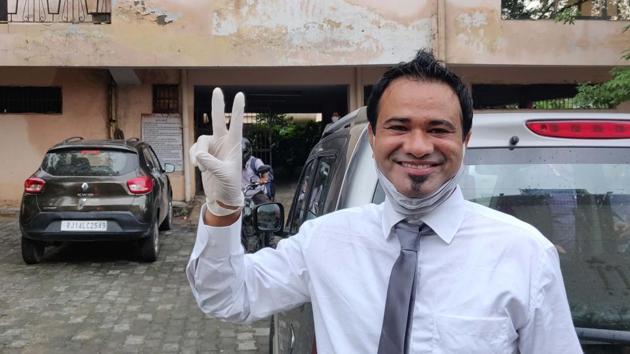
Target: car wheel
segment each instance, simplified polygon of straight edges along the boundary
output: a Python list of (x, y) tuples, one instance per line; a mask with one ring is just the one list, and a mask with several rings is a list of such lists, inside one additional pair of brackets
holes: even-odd
[(159, 229), (164, 231), (169, 230), (171, 229), (173, 212), (172, 200), (169, 200), (167, 214), (165, 218), (161, 224)]
[(41, 243), (22, 237), (21, 242), (21, 247), (22, 255), (23, 259), (26, 264), (35, 264), (41, 262), (44, 254), (45, 246)]
[(147, 262), (154, 262), (157, 258), (159, 251), (159, 229), (157, 219), (152, 226), (152, 230), (149, 236), (141, 240), (140, 247), (140, 257), (142, 261)]

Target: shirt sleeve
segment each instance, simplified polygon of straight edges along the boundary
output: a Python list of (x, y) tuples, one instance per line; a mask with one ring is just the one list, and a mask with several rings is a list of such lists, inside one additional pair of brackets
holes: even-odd
[(532, 303), (530, 307), (529, 317), (525, 325), (519, 331), (519, 349), (521, 354), (550, 353), (565, 353), (570, 354), (583, 353), (574, 327), (561, 273), (558, 254), (554, 246), (550, 246), (545, 249), (540, 258), (537, 275), (534, 279), (532, 293)]
[[(302, 250), (303, 241), (311, 235), (297, 235), (280, 242), (277, 249), (265, 248), (253, 254), (245, 254), (240, 242), (241, 220), (227, 227), (213, 227), (205, 225), (200, 217), (195, 244), (186, 269), (186, 273), (193, 295), (202, 311), (216, 318), (233, 322), (246, 323), (264, 318), (276, 312), (286, 310), (309, 301), (308, 282), (308, 273), (305, 266)], [(201, 211), (202, 215), (205, 211), (205, 204)]]

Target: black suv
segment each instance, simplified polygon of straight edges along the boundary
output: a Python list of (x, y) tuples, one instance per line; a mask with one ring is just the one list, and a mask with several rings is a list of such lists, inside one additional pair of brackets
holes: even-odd
[(176, 168), (168, 163), (162, 166), (151, 146), (135, 138), (124, 140), (85, 140), (79, 136), (64, 140), (48, 150), (39, 169), (25, 181), (19, 220), (22, 236), (21, 245), (23, 259), (28, 265), (42, 261), (45, 246), (55, 243), (69, 241), (133, 241), (137, 246), (141, 260), (151, 262), (156, 260), (159, 252), (159, 230), (169, 230), (172, 222), (172, 188), (167, 174)]

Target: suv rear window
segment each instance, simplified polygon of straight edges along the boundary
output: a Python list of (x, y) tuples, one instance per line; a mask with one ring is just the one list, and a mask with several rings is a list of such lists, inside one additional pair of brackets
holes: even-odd
[(47, 153), (42, 164), (42, 169), (49, 174), (59, 176), (113, 176), (122, 175), (130, 172), (137, 168), (138, 164), (138, 157), (135, 153), (118, 150), (112, 150), (93, 148), (86, 148), (82, 149), (71, 149), (55, 150)]
[(604, 148), (580, 147), (566, 148), (468, 149), (466, 156), (466, 167), (460, 183), (465, 199), (508, 213), (537, 227), (558, 249), (566, 288), (573, 316), (575, 326), (580, 327), (625, 330), (630, 330), (630, 148)]

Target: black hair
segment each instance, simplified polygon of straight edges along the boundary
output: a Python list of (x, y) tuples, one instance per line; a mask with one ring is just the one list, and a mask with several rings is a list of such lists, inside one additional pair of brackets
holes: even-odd
[(391, 83), (395, 80), (402, 77), (425, 82), (439, 82), (447, 84), (454, 92), (458, 97), (462, 115), (463, 139), (471, 129), (473, 116), (473, 104), (471, 95), (468, 89), (462, 82), (458, 76), (446, 68), (443, 64), (436, 60), (432, 53), (426, 50), (419, 50), (414, 59), (408, 62), (404, 62), (394, 66), (385, 72), (378, 82), (373, 86), (371, 94), (368, 101), (367, 110), (367, 114), (373, 133), (375, 132), (380, 100), (384, 92)]

